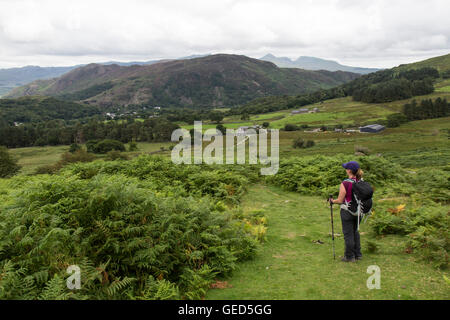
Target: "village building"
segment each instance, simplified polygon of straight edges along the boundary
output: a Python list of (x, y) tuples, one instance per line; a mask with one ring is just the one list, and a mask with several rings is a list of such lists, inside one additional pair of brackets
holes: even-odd
[(377, 124), (370, 124), (372, 125), (363, 126), (365, 127), (360, 127), (359, 130), (362, 133), (377, 133), (382, 131), (386, 129), (385, 126)]
[(300, 114), (307, 113), (310, 111), (306, 108), (300, 108), (302, 109), (294, 110), (290, 113), (292, 114)]

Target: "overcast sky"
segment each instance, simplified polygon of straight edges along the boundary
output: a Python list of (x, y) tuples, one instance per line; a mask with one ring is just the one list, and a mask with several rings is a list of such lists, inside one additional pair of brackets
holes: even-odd
[(0, 68), (29, 65), (58, 66), (114, 60), (119, 61), (136, 61), (187, 56), (193, 54), (218, 53), (236, 53), (258, 58), (268, 53), (295, 58), (299, 56), (313, 56), (333, 59), (348, 65), (371, 67), (388, 67), (450, 53), (450, 0), (280, 0), (125, 0), (0, 0)]

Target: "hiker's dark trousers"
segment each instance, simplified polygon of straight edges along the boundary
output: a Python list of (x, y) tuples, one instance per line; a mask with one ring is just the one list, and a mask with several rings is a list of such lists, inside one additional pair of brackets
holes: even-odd
[(341, 209), (341, 216), (342, 226), (345, 243), (345, 257), (350, 259), (355, 258), (362, 257), (361, 250), (360, 239), (360, 235), (357, 229), (358, 225), (358, 217), (353, 215), (348, 211), (344, 209)]

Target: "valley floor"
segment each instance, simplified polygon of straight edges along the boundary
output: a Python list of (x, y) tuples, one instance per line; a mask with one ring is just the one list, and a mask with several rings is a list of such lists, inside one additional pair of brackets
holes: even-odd
[[(375, 253), (368, 253), (366, 242), (369, 236), (365, 224), (361, 228), (364, 259), (356, 263), (343, 263), (338, 260), (343, 253), (344, 247), (339, 211), (336, 205), (334, 212), (336, 243), (336, 261), (333, 261), (331, 239), (330, 209), (325, 200), (317, 197), (302, 196), (296, 193), (284, 191), (276, 187), (261, 185), (255, 185), (250, 188), (242, 203), (245, 211), (263, 210), (268, 221), (267, 240), (262, 244), (256, 259), (239, 264), (239, 268), (230, 279), (225, 279), (230, 287), (223, 289), (210, 289), (206, 299), (400, 299), (450, 299), (450, 287), (444, 278), (444, 274), (448, 278), (449, 274), (435, 269), (413, 255), (405, 253), (404, 238), (397, 236), (387, 236), (375, 240), (381, 248)], [(369, 290), (365, 284), (369, 276), (366, 268), (371, 265), (378, 265), (381, 270), (381, 290)], [(316, 240), (321, 240), (325, 244), (316, 244)]]

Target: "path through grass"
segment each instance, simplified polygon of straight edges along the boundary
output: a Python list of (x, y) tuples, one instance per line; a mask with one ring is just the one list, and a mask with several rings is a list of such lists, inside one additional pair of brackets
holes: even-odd
[[(361, 227), (364, 259), (356, 263), (346, 264), (339, 261), (338, 257), (343, 254), (344, 247), (339, 213), (335, 207), (335, 233), (339, 234), (336, 240), (337, 261), (332, 260), (330, 213), (325, 201), (317, 197), (309, 197), (290, 192), (286, 192), (276, 187), (257, 185), (252, 187), (243, 200), (244, 211), (263, 210), (268, 220), (267, 238), (255, 259), (241, 264), (231, 279), (226, 279), (232, 287), (224, 289), (211, 289), (207, 295), (206, 299), (438, 299), (450, 299), (450, 287), (443, 278), (444, 273), (420, 261), (415, 256), (404, 253), (404, 238), (391, 236), (376, 240), (380, 247), (379, 253), (368, 254), (365, 243), (368, 239), (367, 225)], [(369, 276), (366, 272), (369, 265), (378, 265), (381, 269), (381, 290), (367, 290), (366, 281)], [(321, 240), (325, 244), (315, 244), (315, 240)]]

